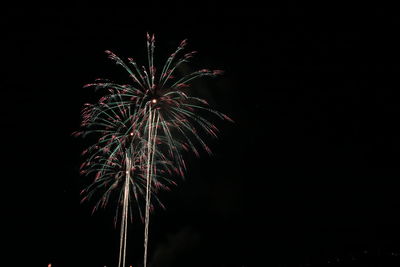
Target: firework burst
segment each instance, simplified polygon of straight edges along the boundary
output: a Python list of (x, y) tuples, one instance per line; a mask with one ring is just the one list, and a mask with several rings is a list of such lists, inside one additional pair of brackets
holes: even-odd
[(99, 199), (93, 209), (107, 205), (112, 194), (116, 194), (118, 202), (115, 219), (121, 213), (121, 229), (119, 266), (125, 266), (127, 221), (133, 215), (132, 202), (137, 204), (139, 214), (145, 224), (144, 253), (144, 266), (147, 266), (147, 258), (149, 215), (155, 202), (163, 207), (157, 196), (158, 190), (168, 190), (171, 185), (175, 185), (174, 177), (183, 177), (186, 169), (182, 151), (191, 151), (198, 155), (198, 145), (209, 153), (210, 149), (200, 135), (199, 130), (215, 137), (219, 134), (216, 126), (199, 114), (206, 111), (224, 120), (232, 121), (229, 117), (210, 108), (205, 100), (189, 95), (190, 84), (194, 79), (207, 76), (215, 77), (223, 71), (203, 69), (192, 72), (179, 78), (175, 78), (176, 70), (194, 56), (196, 52), (182, 53), (187, 44), (186, 40), (182, 41), (176, 50), (168, 57), (160, 72), (154, 65), (155, 38), (147, 33), (147, 66), (140, 66), (130, 57), (127, 63), (110, 51), (106, 51), (108, 57), (123, 68), (132, 80), (132, 84), (120, 84), (105, 80), (98, 80), (85, 86), (101, 90), (103, 96), (94, 104), (85, 104), (82, 113), (82, 131), (76, 132), (75, 136), (92, 134), (97, 137), (97, 142), (83, 152), (86, 158), (81, 167), (81, 174), (94, 175), (94, 181), (82, 192), (84, 201), (96, 195)]

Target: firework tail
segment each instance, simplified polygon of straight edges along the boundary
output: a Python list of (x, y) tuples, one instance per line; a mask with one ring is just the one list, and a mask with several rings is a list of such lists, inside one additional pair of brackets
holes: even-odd
[(130, 178), (130, 175), (132, 167), (132, 163), (130, 158), (127, 152), (125, 152), (126, 171), (124, 187), (123, 204), (122, 216), (121, 221), (120, 240), (120, 244), (119, 261), (118, 266), (120, 267), (125, 267), (126, 252), (127, 230), (128, 209), (129, 201)]
[[(155, 147), (156, 143), (158, 123), (159, 123), (159, 117), (156, 113), (156, 110), (152, 110), (151, 106), (149, 106), (149, 117), (150, 123), (148, 129), (147, 153), (147, 162), (146, 185), (146, 199), (145, 222), (144, 245), (144, 257), (143, 261), (144, 263), (144, 267), (147, 267), (147, 257), (148, 243), (149, 221), (150, 215), (151, 189), (151, 183), (153, 175), (155, 175), (155, 168), (153, 167)], [(157, 117), (158, 120), (154, 119)]]

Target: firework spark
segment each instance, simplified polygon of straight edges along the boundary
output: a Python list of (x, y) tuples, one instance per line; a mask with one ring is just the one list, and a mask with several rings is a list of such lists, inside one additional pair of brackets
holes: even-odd
[[(81, 131), (74, 134), (84, 136), (92, 134), (98, 138), (96, 143), (84, 150), (86, 158), (81, 167), (81, 174), (96, 176), (93, 181), (83, 192), (83, 201), (96, 195), (100, 197), (93, 209), (106, 206), (114, 192), (117, 196), (118, 202), (115, 219), (121, 212), (119, 266), (125, 266), (128, 217), (133, 217), (132, 200), (137, 204), (140, 218), (145, 222), (144, 245), (144, 267), (147, 267), (147, 257), (149, 222), (149, 216), (155, 202), (163, 207), (157, 196), (159, 190), (168, 190), (171, 185), (175, 185), (174, 177), (183, 177), (186, 169), (182, 151), (191, 151), (198, 155), (197, 144), (210, 153), (212, 153), (199, 133), (199, 129), (216, 138), (218, 131), (216, 126), (200, 115), (204, 110), (222, 119), (232, 121), (229, 117), (210, 108), (205, 100), (188, 94), (190, 84), (194, 79), (207, 76), (214, 77), (223, 72), (219, 70), (201, 69), (178, 78), (174, 77), (176, 70), (184, 63), (188, 62), (196, 52), (182, 53), (187, 44), (186, 40), (182, 41), (174, 53), (170, 54), (159, 74), (154, 65), (155, 38), (147, 33), (147, 66), (140, 66), (130, 57), (127, 64), (112, 52), (107, 50), (108, 57), (124, 69), (132, 80), (132, 84), (121, 84), (99, 79), (92, 83), (85, 85), (102, 91), (103, 95), (96, 104), (85, 104), (82, 113)], [(144, 201), (144, 212), (141, 208)]]

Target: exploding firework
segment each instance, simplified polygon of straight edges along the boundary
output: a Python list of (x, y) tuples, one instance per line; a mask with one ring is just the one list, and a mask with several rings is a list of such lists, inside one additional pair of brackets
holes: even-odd
[(81, 174), (94, 175), (94, 181), (82, 192), (84, 200), (98, 196), (94, 210), (107, 204), (114, 193), (118, 200), (116, 215), (121, 214), (121, 226), (119, 266), (125, 266), (127, 227), (128, 218), (133, 215), (132, 202), (136, 203), (140, 216), (145, 223), (144, 252), (144, 266), (147, 266), (147, 258), (149, 215), (154, 203), (162, 205), (157, 196), (158, 190), (168, 190), (171, 185), (175, 185), (174, 177), (183, 177), (186, 169), (182, 151), (191, 151), (198, 155), (198, 145), (211, 154), (209, 148), (199, 133), (199, 129), (207, 134), (216, 137), (218, 133), (216, 126), (202, 116), (205, 111), (225, 120), (232, 121), (229, 117), (210, 108), (207, 102), (203, 99), (189, 95), (191, 81), (197, 78), (208, 76), (215, 77), (223, 71), (202, 69), (175, 79), (175, 73), (180, 66), (194, 56), (195, 52), (182, 53), (187, 44), (186, 40), (182, 41), (174, 53), (169, 56), (160, 72), (154, 66), (155, 37), (147, 34), (147, 66), (140, 66), (130, 57), (127, 63), (110, 51), (106, 51), (109, 58), (124, 69), (132, 80), (132, 84), (121, 84), (99, 79), (84, 87), (92, 87), (104, 93), (96, 104), (86, 104), (82, 111), (82, 130), (74, 134), (85, 136), (91, 134), (97, 137), (97, 142), (82, 152), (87, 157), (81, 166)]

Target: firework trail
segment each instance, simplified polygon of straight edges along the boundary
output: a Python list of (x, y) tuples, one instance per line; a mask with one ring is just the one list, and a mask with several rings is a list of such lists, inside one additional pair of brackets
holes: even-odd
[[(119, 267), (125, 266), (128, 217), (133, 217), (132, 200), (136, 203), (140, 218), (145, 222), (144, 245), (144, 267), (147, 266), (148, 237), (150, 212), (154, 202), (164, 207), (156, 195), (161, 190), (169, 190), (171, 185), (177, 185), (172, 177), (183, 177), (186, 169), (182, 153), (189, 150), (200, 156), (196, 146), (199, 145), (211, 154), (210, 150), (199, 133), (199, 128), (212, 137), (217, 137), (218, 128), (199, 114), (205, 111), (225, 120), (232, 121), (229, 117), (210, 108), (204, 99), (189, 96), (190, 82), (195, 79), (206, 76), (215, 77), (223, 71), (203, 69), (185, 75), (177, 79), (173, 75), (178, 68), (192, 58), (195, 52), (181, 54), (187, 44), (186, 40), (182, 41), (174, 53), (169, 55), (159, 75), (154, 65), (155, 38), (147, 33), (147, 56), (148, 66), (139, 67), (133, 59), (128, 58), (128, 65), (111, 51), (106, 51), (109, 58), (126, 71), (132, 80), (133, 84), (120, 84), (100, 79), (84, 87), (93, 87), (97, 90), (102, 91), (103, 95), (96, 104), (85, 104), (82, 113), (82, 131), (74, 132), (76, 136), (94, 135), (98, 138), (96, 143), (84, 150), (85, 160), (81, 166), (81, 173), (87, 175), (95, 175), (93, 182), (82, 193), (82, 201), (96, 196), (100, 197), (93, 210), (106, 206), (112, 196), (116, 195), (118, 204), (116, 211), (115, 224), (119, 213), (121, 213)], [(144, 205), (144, 213), (142, 209), (142, 201)]]
[[(146, 185), (146, 196), (145, 223), (144, 246), (144, 266), (147, 266), (147, 257), (148, 237), (149, 219), (150, 207), (151, 193), (150, 195), (151, 189), (151, 184), (152, 180), (151, 179), (156, 170), (153, 170), (154, 160), (154, 154), (156, 142), (158, 122), (159, 122), (159, 117), (157, 116), (155, 111), (152, 111), (150, 106), (150, 112), (149, 110), (150, 115), (151, 127), (149, 131), (148, 140), (148, 162), (147, 166)], [(157, 121), (155, 125), (154, 124), (155, 117), (157, 117)]]
[(124, 192), (123, 199), (123, 208), (121, 222), (120, 242), (119, 261), (118, 266), (125, 266), (126, 252), (126, 245), (127, 229), (127, 225), (129, 197), (130, 193), (129, 192), (129, 187), (130, 189), (129, 183), (131, 178), (129, 169), (130, 170), (132, 169), (132, 165), (131, 160), (127, 153), (125, 153), (126, 171), (125, 180), (123, 188)]

